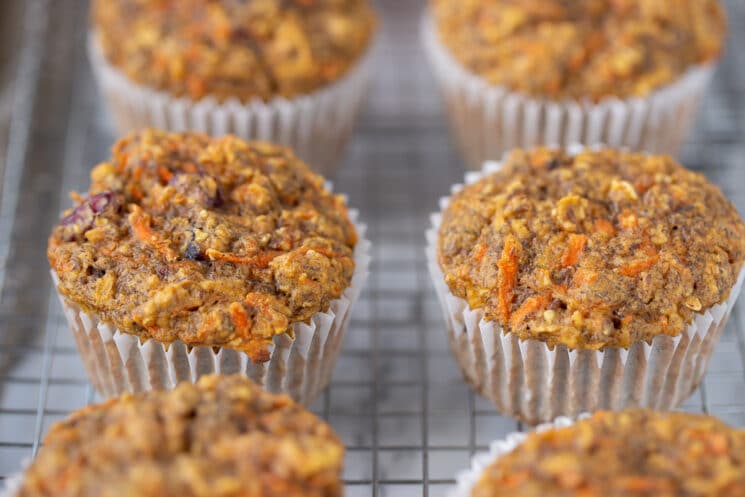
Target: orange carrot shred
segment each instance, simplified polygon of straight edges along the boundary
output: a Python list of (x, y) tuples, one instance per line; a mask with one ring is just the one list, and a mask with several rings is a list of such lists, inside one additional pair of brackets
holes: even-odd
[(634, 261), (626, 265), (619, 268), (618, 271), (621, 274), (625, 276), (635, 276), (649, 269), (656, 264), (659, 258), (657, 255), (644, 259)]
[(474, 258), (476, 262), (480, 262), (483, 258), (486, 252), (487, 248), (486, 244), (480, 243), (475, 248), (474, 254)]
[(579, 268), (575, 273), (573, 279), (573, 285), (577, 287), (588, 285), (594, 283), (598, 278), (598, 273), (594, 271)]
[(163, 183), (168, 183), (171, 179), (173, 175), (171, 171), (165, 167), (161, 166), (159, 166), (157, 170), (158, 177), (160, 178)]
[(587, 241), (587, 237), (585, 235), (577, 234), (572, 234), (569, 239), (566, 249), (561, 260), (561, 267), (567, 267), (574, 266), (578, 261), (581, 253)]
[(510, 318), (514, 290), (516, 286), (519, 266), (519, 255), (520, 243), (513, 237), (507, 237), (500, 258), (497, 265), (499, 271), (497, 276), (498, 292), (498, 302), (497, 307), (498, 317), (504, 322), (508, 322)]
[(133, 234), (143, 243), (150, 246), (165, 255), (166, 258), (171, 261), (175, 260), (177, 257), (176, 253), (170, 248), (168, 241), (161, 238), (150, 227), (151, 220), (150, 216), (146, 213), (138, 206), (133, 206), (133, 210), (130, 214), (128, 219), (132, 228)]
[(617, 233), (612, 223), (605, 219), (601, 219), (596, 220), (595, 227), (596, 231), (604, 233), (613, 236)]
[(241, 256), (236, 254), (224, 253), (214, 249), (207, 249), (204, 254), (211, 260), (220, 260), (237, 264), (243, 264), (252, 265), (261, 268), (266, 268), (272, 260), (282, 253), (278, 251), (267, 251), (254, 256)]
[(250, 325), (249, 317), (244, 308), (239, 302), (232, 302), (229, 307), (231, 319), (235, 327), (236, 333), (238, 336), (249, 337)]
[(546, 295), (538, 295), (527, 298), (521, 305), (512, 315), (510, 319), (510, 325), (513, 327), (517, 326), (529, 315), (533, 313), (544, 309), (549, 305), (551, 298)]

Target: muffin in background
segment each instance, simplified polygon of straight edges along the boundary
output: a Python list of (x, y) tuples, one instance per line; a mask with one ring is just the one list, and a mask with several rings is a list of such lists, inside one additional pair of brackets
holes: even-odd
[(257, 0), (248, 2), (195, 0), (95, 0), (92, 7), (90, 41), (90, 54), (93, 67), (119, 131), (123, 133), (145, 127), (157, 127), (173, 131), (197, 130), (216, 135), (232, 133), (244, 138), (271, 141), (289, 146), (321, 173), (330, 173), (339, 159), (362, 104), (371, 65), (370, 54), (377, 19), (366, 0)]
[(268, 394), (243, 376), (204, 376), (195, 384), (183, 383), (169, 392), (149, 392), (135, 396), (127, 394), (100, 404), (86, 407), (52, 426), (36, 458), (8, 493), (8, 497), (39, 497), (46, 496), (89, 497), (105, 495), (111, 497), (184, 497), (258, 495), (269, 497), (338, 497), (344, 494), (341, 479), (344, 447), (328, 425), (287, 397)]
[(450, 125), (469, 168), (478, 169), (484, 160), (498, 159), (511, 148), (580, 143), (600, 143), (656, 153), (676, 154), (691, 128), (699, 104), (721, 53), (726, 29), (725, 11), (718, 0), (644, 1), (586, 0), (567, 2), (557, 0), (432, 0), (422, 27), (423, 40), (446, 104)]
[(548, 421), (560, 415), (575, 416), (581, 412), (637, 406), (671, 410), (685, 400), (701, 381), (711, 354), (741, 288), (745, 256), (745, 225), (732, 204), (701, 175), (687, 170), (670, 157), (579, 147), (570, 151), (543, 148), (513, 151), (502, 164), (486, 163), (483, 173), (471, 173), (465, 186), (456, 185), (451, 196), (441, 200), (442, 212), (435, 215), (428, 235), (428, 265), (444, 311), (450, 344), (467, 382), (494, 403), (498, 411), (531, 424)]
[(490, 453), (476, 456), (472, 469), (459, 475), (457, 488), (451, 497), (536, 497), (540, 496), (583, 497), (678, 497), (684, 495), (692, 497), (745, 496), (745, 432), (732, 428), (713, 416), (631, 409), (620, 412), (600, 412), (574, 422), (567, 418), (559, 419), (529, 434), (517, 433), (492, 444)]
[(93, 385), (104, 396), (172, 386), (181, 381), (194, 381), (202, 374), (242, 372), (271, 391), (286, 392), (300, 402), (310, 403), (328, 382), (340, 348), (349, 313), (367, 273), (369, 242), (363, 239), (364, 227), (353, 225), (357, 213), (348, 211), (343, 198), (328, 191), (323, 180), (286, 148), (262, 142), (246, 142), (232, 136), (214, 138), (198, 133), (172, 133), (156, 130), (144, 130), (124, 138), (113, 147), (111, 159), (93, 168), (88, 197), (77, 196), (77, 206), (67, 211), (49, 238), (48, 256), (61, 301)]

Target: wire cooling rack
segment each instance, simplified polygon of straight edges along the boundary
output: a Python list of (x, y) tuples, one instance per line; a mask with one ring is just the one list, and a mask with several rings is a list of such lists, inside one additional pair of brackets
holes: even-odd
[[(424, 1), (384, 0), (378, 3), (383, 22), (374, 83), (369, 104), (343, 167), (334, 179), (338, 190), (348, 193), (352, 204), (360, 209), (375, 248), (371, 279), (356, 308), (332, 384), (312, 408), (334, 426), (348, 448), (345, 476), (348, 496), (442, 496), (452, 486), (455, 473), (468, 465), (470, 456), (493, 440), (522, 427), (514, 421), (497, 415), (489, 403), (468, 391), (448, 351), (440, 311), (426, 273), (423, 247), (429, 212), (436, 208), (438, 197), (462, 176), (462, 166), (449, 140), (436, 90), (418, 43), (417, 24)], [(85, 57), (86, 4), (73, 0), (5, 0), (0, 6), (0, 236), (0, 479), (20, 470), (21, 462), (34, 454), (48, 425), (95, 399), (53, 293), (45, 255), (46, 238), (61, 208), (68, 206), (67, 191), (86, 189), (90, 167), (107, 156), (113, 137)], [(745, 50), (745, 2), (733, 0), (729, 2), (731, 47), (703, 106), (698, 128), (684, 150), (683, 163), (708, 174), (745, 213)], [(684, 404), (683, 409), (714, 414), (737, 426), (745, 426), (745, 324), (742, 303), (736, 309), (700, 389)]]

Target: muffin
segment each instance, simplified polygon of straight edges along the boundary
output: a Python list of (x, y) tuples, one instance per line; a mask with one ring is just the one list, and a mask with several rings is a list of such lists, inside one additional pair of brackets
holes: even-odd
[(737, 430), (710, 416), (682, 413), (669, 413), (638, 409), (617, 412), (601, 412), (573, 424), (569, 419), (562, 419), (528, 435), (520, 433), (493, 444), (491, 453), (474, 459), (473, 470), (462, 475), (453, 497), (648, 497), (692, 497), (745, 496), (745, 432)]
[(344, 454), (343, 446), (330, 427), (287, 397), (267, 393), (242, 376), (204, 376), (195, 384), (184, 383), (169, 392), (149, 392), (135, 396), (128, 394), (101, 404), (84, 408), (52, 426), (36, 459), (32, 462), (8, 497), (66, 496), (71, 497), (103, 496), (114, 497), (149, 496), (168, 497), (303, 496), (332, 497), (344, 495), (340, 478)]
[(725, 11), (717, 0), (686, 0), (675, 2), (660, 0), (585, 0), (570, 2), (559, 0), (430, 0), (429, 15), (424, 18), (422, 32), (424, 43), (446, 103), (451, 127), (469, 168), (478, 169), (484, 160), (500, 158), (505, 151), (519, 147), (570, 145), (574, 143), (598, 143), (658, 153), (676, 154), (690, 129), (697, 109), (721, 53), (726, 29)]
[(636, 406), (669, 409), (679, 405), (697, 386), (741, 287), (745, 254), (745, 225), (732, 204), (701, 175), (687, 170), (670, 157), (581, 147), (574, 151), (544, 148), (512, 151), (502, 166), (489, 163), (481, 175), (473, 173), (467, 186), (456, 186), (454, 195), (442, 201), (443, 213), (435, 215), (428, 236), (428, 265), (445, 313), (451, 347), (469, 385), (493, 401), (499, 411), (532, 424), (582, 412)]
[(329, 173), (338, 162), (362, 104), (371, 64), (370, 55), (376, 20), (367, 0), (256, 0), (248, 2), (197, 0), (94, 0), (92, 9), (89, 45), (92, 65), (119, 131), (123, 133), (146, 127), (156, 127), (173, 131), (197, 130), (218, 136), (231, 133), (246, 139), (259, 139), (287, 145), (321, 173)]
[(322, 180), (287, 148), (261, 142), (247, 142), (232, 136), (213, 138), (201, 133), (174, 133), (147, 129), (125, 137), (114, 145), (111, 158), (93, 168), (88, 196), (72, 195), (78, 205), (65, 213), (49, 238), (48, 257), (61, 301), (95, 390), (106, 397), (153, 388), (168, 388), (180, 381), (195, 381), (201, 374), (242, 372), (270, 390), (286, 392), (300, 402), (309, 403), (327, 383), (339, 351), (351, 304), (356, 300), (367, 271), (369, 242), (361, 239), (365, 227), (352, 224), (357, 214), (348, 212), (342, 197), (329, 193)]

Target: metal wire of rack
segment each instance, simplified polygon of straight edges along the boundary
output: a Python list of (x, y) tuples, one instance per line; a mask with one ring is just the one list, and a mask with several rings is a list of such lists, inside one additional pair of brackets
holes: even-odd
[[(367, 110), (335, 183), (361, 211), (375, 248), (370, 282), (356, 308), (332, 384), (312, 408), (331, 423), (348, 446), (345, 476), (348, 496), (443, 496), (452, 486), (456, 472), (466, 467), (472, 454), (521, 425), (497, 414), (489, 403), (469, 391), (447, 349), (440, 311), (428, 279), (422, 250), (428, 214), (437, 207), (437, 198), (462, 176), (462, 166), (450, 143), (436, 90), (418, 44), (416, 26), (424, 1), (381, 0), (378, 4), (383, 19), (376, 78)], [(106, 157), (113, 137), (85, 58), (86, 4), (76, 0), (18, 0), (0, 6), (0, 26), (10, 29), (0, 54), (8, 59), (0, 71), (0, 295), (0, 480), (19, 470), (23, 460), (33, 456), (48, 425), (95, 399), (53, 293), (45, 259), (46, 238), (61, 209), (69, 204), (65, 192), (85, 189), (89, 168)], [(736, 48), (745, 46), (745, 2), (729, 0), (730, 48), (703, 106), (698, 127), (683, 153), (683, 163), (710, 176), (745, 213), (745, 52)], [(712, 413), (737, 426), (745, 426), (745, 316), (743, 302), (735, 310), (703, 384), (682, 407), (687, 411)]]

